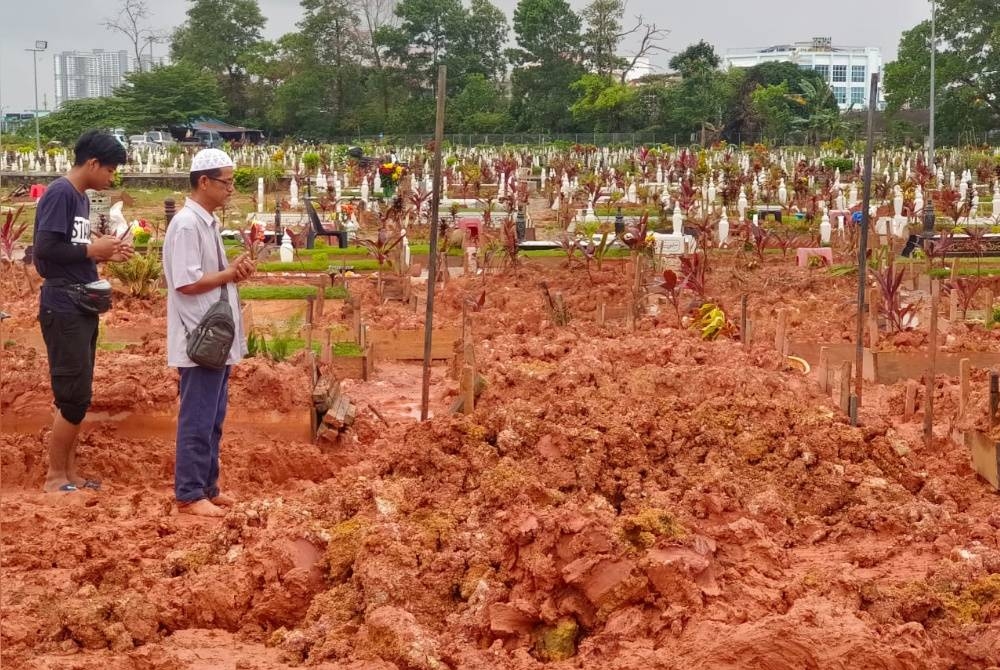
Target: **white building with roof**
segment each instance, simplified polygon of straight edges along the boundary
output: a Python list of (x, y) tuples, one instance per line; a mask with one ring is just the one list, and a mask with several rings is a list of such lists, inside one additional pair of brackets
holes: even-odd
[[(874, 72), (881, 72), (883, 63), (880, 48), (873, 47), (835, 46), (830, 37), (817, 37), (810, 41), (747, 49), (729, 49), (723, 59), (725, 69), (734, 67), (749, 68), (764, 62), (783, 61), (796, 63), (800, 68), (817, 71), (829, 84), (841, 110), (854, 109), (866, 109), (869, 105), (870, 75)], [(877, 101), (877, 109), (884, 108), (884, 100), (880, 92)]]

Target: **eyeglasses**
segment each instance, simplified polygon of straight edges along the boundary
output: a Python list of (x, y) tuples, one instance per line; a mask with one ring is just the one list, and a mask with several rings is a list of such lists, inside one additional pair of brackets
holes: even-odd
[(206, 176), (209, 180), (215, 181), (222, 184), (227, 188), (234, 188), (234, 179), (222, 179), (210, 176)]

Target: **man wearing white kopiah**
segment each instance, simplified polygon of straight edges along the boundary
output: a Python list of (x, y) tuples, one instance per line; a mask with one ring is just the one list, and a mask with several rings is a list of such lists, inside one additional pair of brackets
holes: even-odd
[[(202, 516), (224, 516), (224, 508), (234, 501), (219, 490), (219, 448), (228, 400), (228, 382), (231, 366), (239, 362), (247, 352), (241, 319), (236, 283), (249, 278), (254, 272), (254, 262), (244, 254), (229, 264), (226, 259), (218, 222), (212, 212), (226, 204), (234, 190), (234, 163), (224, 151), (212, 148), (199, 151), (192, 161), (190, 175), (191, 192), (183, 207), (170, 222), (163, 245), (163, 267), (168, 289), (167, 312), (167, 365), (178, 368), (180, 405), (176, 440), (175, 497), (180, 512)], [(219, 300), (228, 302), (231, 309), (235, 336), (224, 362), (218, 369), (195, 363), (189, 355), (189, 339), (205, 316)]]

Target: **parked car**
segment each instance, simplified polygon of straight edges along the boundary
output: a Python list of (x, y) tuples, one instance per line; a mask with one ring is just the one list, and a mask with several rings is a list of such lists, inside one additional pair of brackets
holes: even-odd
[(168, 132), (160, 131), (148, 131), (145, 135), (147, 142), (163, 146), (175, 144), (173, 137)]
[(223, 144), (225, 140), (217, 131), (212, 131), (201, 130), (195, 131), (194, 136), (197, 139), (200, 146), (208, 148), (220, 148)]
[(128, 141), (124, 129), (120, 128), (116, 128), (109, 131), (112, 136), (125, 148), (128, 148)]
[(131, 148), (140, 148), (152, 145), (145, 134), (138, 134), (129, 136), (128, 143)]

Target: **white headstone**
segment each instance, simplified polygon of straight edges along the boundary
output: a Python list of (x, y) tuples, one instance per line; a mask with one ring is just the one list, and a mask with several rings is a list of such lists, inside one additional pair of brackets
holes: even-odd
[(678, 236), (683, 234), (683, 215), (679, 203), (675, 202), (672, 217), (672, 235)]
[(298, 185), (296, 180), (293, 175), (290, 184), (290, 205), (292, 208), (296, 208), (299, 206), (298, 195)]
[(286, 230), (283, 234), (279, 251), (280, 259), (282, 263), (291, 263), (294, 259), (294, 249), (290, 235)]
[(257, 187), (257, 212), (261, 214), (264, 210), (264, 178), (259, 176)]
[(722, 246), (728, 242), (730, 225), (726, 213), (726, 208), (723, 207), (719, 223), (718, 236), (719, 245)]
[(829, 245), (831, 236), (831, 225), (828, 212), (824, 207), (820, 227), (820, 240), (822, 245)]

